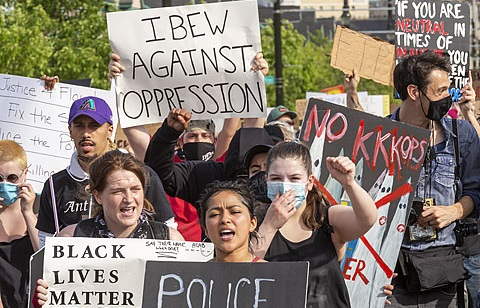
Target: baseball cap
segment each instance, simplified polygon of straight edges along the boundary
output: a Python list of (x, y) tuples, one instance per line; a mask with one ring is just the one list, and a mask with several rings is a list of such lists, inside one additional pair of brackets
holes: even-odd
[(297, 114), (289, 109), (282, 105), (278, 105), (280, 106), (275, 107), (269, 114), (267, 118), (267, 123), (277, 120), (279, 118), (284, 115), (287, 115), (294, 119), (297, 117)]
[(264, 128), (254, 127), (242, 127), (236, 131), (230, 143), (225, 159), (225, 174), (227, 179), (232, 179), (237, 177), (246, 175), (246, 168), (244, 164), (246, 152), (255, 145), (264, 144), (273, 146), (275, 144), (269, 134)]
[(256, 155), (262, 153), (267, 153), (272, 147), (273, 149), (273, 145), (267, 144), (258, 144), (253, 146), (249, 149), (247, 151), (244, 158), (244, 165), (247, 169), (247, 171), (250, 164), (250, 162), (253, 158)]
[(185, 132), (189, 132), (193, 131), (197, 129), (202, 129), (207, 131), (213, 136), (215, 136), (215, 123), (211, 119), (209, 120), (191, 120)]
[(102, 99), (97, 97), (91, 96), (87, 96), (74, 101), (70, 109), (68, 124), (70, 124), (76, 118), (81, 115), (85, 115), (95, 120), (98, 124), (102, 125), (107, 122), (110, 124), (113, 124), (113, 120), (112, 111), (107, 103)]

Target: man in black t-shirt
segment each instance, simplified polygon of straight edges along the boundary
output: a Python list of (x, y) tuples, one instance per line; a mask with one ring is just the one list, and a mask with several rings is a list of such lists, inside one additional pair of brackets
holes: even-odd
[[(88, 178), (88, 169), (91, 162), (108, 151), (115, 150), (115, 146), (111, 139), (113, 131), (112, 111), (106, 102), (100, 98), (91, 96), (76, 100), (71, 107), (68, 121), (70, 136), (74, 143), (76, 149), (71, 158), (70, 165), (65, 169), (53, 175), (47, 180), (41, 193), (39, 215), (36, 227), (39, 231), (40, 247), (44, 245), (45, 237), (51, 236), (68, 225), (76, 223), (91, 216), (92, 196), (87, 190)], [(157, 220), (163, 221), (171, 226), (175, 227), (174, 216), (165, 194), (163, 187), (156, 173), (151, 168), (146, 167), (150, 180), (145, 190), (145, 196), (153, 205), (157, 214)], [(51, 195), (55, 195), (53, 202)], [(51, 188), (53, 186), (53, 194)]]

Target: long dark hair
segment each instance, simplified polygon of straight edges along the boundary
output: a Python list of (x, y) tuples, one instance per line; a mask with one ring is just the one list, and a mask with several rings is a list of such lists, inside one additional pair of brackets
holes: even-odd
[[(271, 165), (277, 158), (288, 159), (294, 159), (300, 161), (306, 171), (308, 176), (312, 175), (312, 159), (308, 148), (299, 142), (281, 142), (276, 145), (269, 151), (267, 159), (267, 175)], [(306, 207), (302, 215), (302, 220), (308, 228), (315, 229), (323, 225), (325, 218), (327, 207), (330, 205), (316, 185), (313, 185), (312, 190), (308, 192), (306, 200)]]
[[(221, 192), (226, 191), (231, 191), (239, 195), (241, 199), (242, 204), (246, 206), (248, 210), (249, 214), (250, 220), (255, 217), (254, 212), (255, 202), (254, 194), (249, 187), (245, 179), (238, 179), (237, 180), (221, 181), (216, 181), (207, 185), (205, 189), (197, 202), (198, 207), (198, 211), (199, 221), (202, 228), (206, 231), (206, 214), (208, 207), (208, 202), (211, 197)], [(257, 234), (255, 231), (250, 233), (250, 241), (253, 238), (257, 239)], [(250, 246), (250, 250), (252, 251), (252, 247)]]

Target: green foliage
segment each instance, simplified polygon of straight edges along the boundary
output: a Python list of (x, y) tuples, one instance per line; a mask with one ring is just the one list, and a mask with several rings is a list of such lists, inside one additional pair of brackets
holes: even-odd
[[(91, 78), (93, 87), (109, 89), (107, 74), (110, 48), (108, 38), (105, 12), (113, 8), (105, 0), (65, 0), (55, 1), (33, 0), (17, 0), (8, 2), (4, 7), (0, 6), (0, 73), (3, 73), (38, 78), (43, 74), (59, 76), (61, 80), (69, 80)], [(284, 86), (284, 104), (290, 108), (295, 108), (295, 100), (305, 97), (306, 91), (316, 91), (343, 83), (343, 72), (330, 67), (330, 53), (333, 43), (320, 32), (311, 34), (307, 39), (296, 31), (290, 22), (282, 21), (282, 48), (284, 68), (283, 72)], [(264, 57), (269, 61), (270, 69), (269, 75), (275, 76), (275, 65), (273, 21), (268, 19), (261, 31)], [(393, 94), (393, 89), (362, 78), (358, 91), (367, 91), (371, 94)], [(270, 106), (275, 106), (275, 85), (267, 85), (267, 101)]]
[(26, 7), (28, 5), (18, 4), (15, 9), (8, 11), (2, 11), (0, 15), (0, 47), (0, 72), (8, 74), (13, 74), (25, 76), (39, 76), (49, 65), (49, 60), (53, 53), (54, 48), (51, 42), (41, 29), (49, 26), (50, 19), (41, 6)]
[[(295, 109), (295, 100), (305, 98), (306, 91), (316, 91), (337, 84), (341, 79), (341, 73), (330, 67), (330, 61), (329, 57), (328, 46), (319, 46), (308, 40), (296, 31), (291, 23), (287, 21), (282, 21), (282, 51), (284, 90), (284, 105), (291, 109)], [(267, 20), (261, 31), (263, 52), (265, 57), (269, 63), (270, 68), (269, 75), (275, 76), (275, 64), (274, 37), (273, 24), (272, 20)], [(275, 85), (267, 85), (267, 99), (269, 106), (275, 106), (276, 102), (275, 97)]]
[[(333, 42), (319, 31), (311, 34), (308, 40), (302, 35), (298, 33), (290, 22), (282, 20), (282, 58), (284, 66), (283, 72), (284, 88), (284, 105), (291, 109), (295, 109), (295, 100), (305, 98), (306, 91), (317, 92), (325, 88), (343, 84), (343, 72), (330, 66), (330, 55)], [(274, 39), (273, 20), (267, 20), (261, 30), (262, 44), (263, 53), (270, 66), (269, 75), (275, 76), (275, 60)], [(379, 84), (371, 80), (362, 79), (359, 85), (358, 91), (368, 91), (369, 94), (393, 95), (393, 88)], [(275, 106), (276, 102), (275, 96), (275, 85), (266, 85), (267, 95), (267, 101), (269, 106)]]
[(0, 72), (4, 73), (37, 78), (44, 74), (51, 75), (58, 75), (61, 80), (66, 80), (91, 78), (93, 87), (108, 89), (108, 56), (110, 49), (107, 31), (105, 10), (106, 6), (103, 0), (92, 0), (88, 1), (78, 0), (48, 1), (32, 0), (19, 0), (9, 4), (11, 9), (0, 11), (0, 18)]

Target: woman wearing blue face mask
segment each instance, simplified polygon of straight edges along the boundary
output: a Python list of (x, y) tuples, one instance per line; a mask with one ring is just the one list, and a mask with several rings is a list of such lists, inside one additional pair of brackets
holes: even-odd
[(35, 227), (37, 219), (33, 211), (33, 206), (35, 198), (35, 193), (31, 184), (26, 183), (27, 165), (26, 154), (23, 148), (15, 142), (10, 140), (0, 140), (0, 295), (0, 307), (26, 307), (27, 303), (28, 277), (29, 261), (30, 257), (38, 248), (38, 233)]
[(309, 151), (303, 144), (292, 142), (283, 142), (278, 144), (269, 151), (267, 162), (267, 179), (268, 195), (272, 202), (259, 229), (261, 239), (256, 250), (256, 255), (269, 261), (310, 261), (310, 266), (307, 307), (350, 307), (349, 297), (339, 264), (345, 252), (347, 242), (355, 239), (367, 232), (376, 220), (377, 212), (374, 202), (365, 190), (354, 181), (355, 165), (348, 157), (330, 157), (326, 159), (329, 172), (343, 187), (349, 196), (352, 206), (330, 206), (314, 183), (315, 179), (312, 173), (312, 162)]

